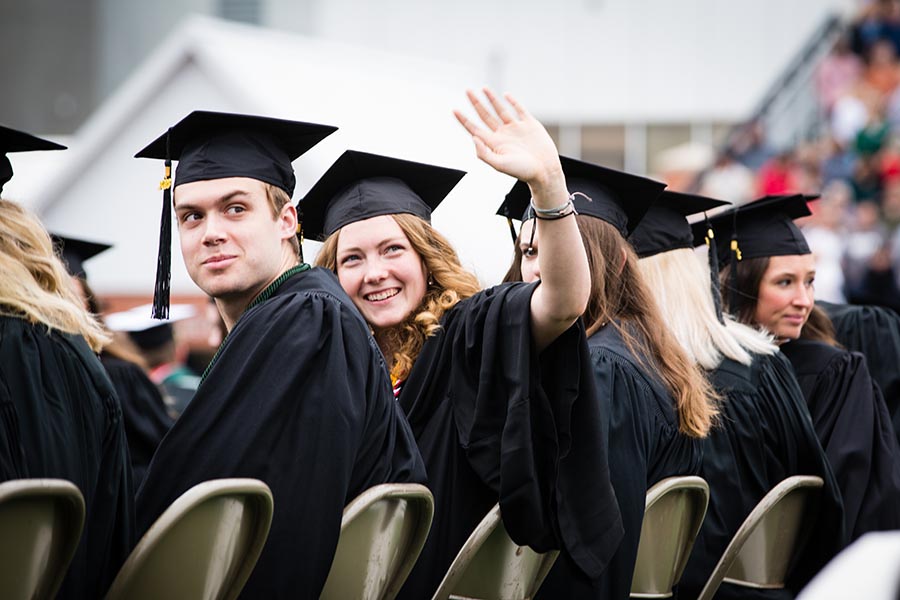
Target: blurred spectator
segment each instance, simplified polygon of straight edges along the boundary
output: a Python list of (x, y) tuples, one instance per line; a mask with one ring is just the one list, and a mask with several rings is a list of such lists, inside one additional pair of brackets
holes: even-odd
[(844, 274), (847, 289), (861, 287), (870, 259), (884, 244), (886, 238), (885, 229), (880, 220), (880, 215), (878, 207), (874, 202), (867, 201), (856, 204), (854, 214), (847, 236)]
[(885, 105), (882, 101), (875, 106), (869, 111), (867, 120), (865, 125), (857, 132), (854, 143), (854, 149), (861, 156), (870, 156), (879, 152), (885, 145), (890, 132), (890, 126), (885, 116)]
[(860, 58), (851, 51), (850, 42), (846, 34), (840, 37), (831, 52), (820, 64), (815, 73), (815, 84), (820, 105), (825, 115), (830, 115), (835, 104), (841, 96), (850, 91), (862, 75), (863, 64)]
[(170, 306), (169, 320), (161, 321), (151, 318), (151, 304), (136, 307), (126, 311), (108, 315), (106, 320), (110, 330), (126, 332), (148, 366), (150, 379), (162, 389), (167, 398), (167, 403), (172, 409), (172, 415), (175, 419), (184, 411), (199, 386), (200, 377), (186, 366), (187, 346), (183, 343), (179, 343), (173, 324), (181, 320), (193, 317), (197, 312), (191, 304), (174, 304)]
[(858, 158), (851, 183), (854, 192), (854, 196), (857, 202), (872, 202), (876, 203), (880, 202), (882, 191), (882, 181), (878, 156), (867, 156)]
[(851, 205), (852, 190), (845, 182), (834, 181), (825, 188), (819, 201), (811, 204), (810, 208), (814, 210), (813, 216), (809, 218), (801, 225), (810, 249), (816, 258), (816, 277), (815, 282), (816, 298), (830, 302), (840, 304), (845, 303), (843, 261), (846, 248), (846, 234), (845, 227), (847, 212)]
[(730, 145), (735, 159), (742, 164), (752, 170), (757, 170), (775, 154), (775, 150), (766, 144), (765, 129), (761, 120), (755, 120), (740, 129), (739, 134), (735, 136), (734, 142)]
[(850, 181), (853, 176), (856, 160), (853, 153), (844, 149), (838, 141), (828, 133), (821, 138), (819, 153), (821, 178), (824, 186), (833, 180), (839, 180)]
[(713, 198), (720, 198), (738, 204), (747, 202), (754, 197), (754, 176), (751, 170), (736, 160), (734, 152), (727, 148), (718, 158), (713, 168), (706, 173), (702, 179), (700, 193)]
[(887, 229), (889, 235), (895, 231), (900, 223), (900, 176), (896, 176), (886, 179), (881, 205), (881, 216)]
[(891, 41), (882, 38), (874, 43), (866, 56), (863, 79), (864, 84), (877, 94), (879, 98), (883, 100), (890, 96), (900, 83), (900, 67), (897, 60), (897, 53), (895, 47)]
[(852, 304), (869, 304), (883, 306), (900, 313), (900, 289), (897, 282), (896, 274), (891, 259), (890, 243), (880, 248), (873, 254), (865, 268), (860, 284), (849, 289), (849, 299)]
[(900, 4), (895, 0), (876, 0), (864, 6), (852, 29), (852, 47), (854, 52), (861, 56), (866, 56), (874, 45), (881, 40), (887, 40), (892, 43), (896, 52), (900, 54)]
[(757, 193), (761, 196), (773, 195), (789, 193), (794, 191), (791, 179), (792, 163), (792, 154), (790, 150), (786, 150), (781, 152), (768, 161), (762, 167), (759, 171), (757, 177)]
[(853, 87), (849, 92), (842, 95), (835, 103), (832, 108), (830, 126), (833, 137), (844, 147), (849, 147), (854, 141), (858, 133), (868, 122), (870, 118), (870, 108), (876, 104), (876, 98), (870, 88), (860, 84)]

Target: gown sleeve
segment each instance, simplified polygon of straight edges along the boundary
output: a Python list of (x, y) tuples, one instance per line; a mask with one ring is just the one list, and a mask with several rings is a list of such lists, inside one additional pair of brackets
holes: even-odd
[(383, 360), (360, 317), (325, 292), (281, 293), (245, 313), (228, 337), (193, 400), (160, 444), (138, 495), (138, 525), (142, 532), (184, 491), (203, 480), (226, 477), (252, 477), (266, 482), (273, 492), (275, 511), (267, 543), (243, 593), (247, 597), (284, 597), (287, 589), (297, 592), (295, 597), (317, 598), (327, 575), (338, 537), (343, 506), (371, 485), (389, 482), (424, 482), (425, 474), (413, 437), (393, 397)]
[[(477, 476), (498, 495), (505, 526), (514, 541), (540, 551), (564, 547), (587, 577), (599, 578), (622, 536), (621, 521), (610, 482), (602, 417), (594, 389), (590, 360), (582, 326), (577, 323), (539, 354), (531, 337), (530, 302), (535, 285), (506, 284), (483, 291), (460, 303), (443, 318), (441, 334), (426, 343), (399, 397), (418, 439), (439, 405), (449, 398), (458, 442)], [(426, 460), (431, 478), (431, 464)]]
[(814, 427), (825, 451), (842, 493), (846, 529), (850, 542), (867, 531), (900, 528), (900, 451), (881, 393), (872, 381), (863, 355), (800, 340), (783, 345), (783, 350), (791, 361), (808, 404)]
[(173, 423), (166, 410), (162, 396), (156, 386), (138, 365), (127, 361), (109, 356), (101, 355), (101, 360), (115, 388), (122, 407), (122, 417), (131, 458), (135, 491), (140, 486), (152, 456), (164, 436)]

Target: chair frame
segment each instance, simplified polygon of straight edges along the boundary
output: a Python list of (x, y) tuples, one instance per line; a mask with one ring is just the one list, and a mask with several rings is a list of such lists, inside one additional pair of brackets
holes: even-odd
[[(702, 510), (698, 511), (696, 517), (689, 527), (684, 547), (677, 563), (674, 564), (672, 579), (667, 592), (659, 593), (631, 590), (630, 598), (670, 598), (673, 594), (673, 589), (680, 579), (689, 559), (692, 549), (700, 530), (707, 511), (710, 493), (708, 484), (704, 479), (698, 476), (675, 476), (663, 479), (652, 486), (647, 492), (645, 506), (645, 519), (655, 505), (670, 493), (688, 490), (698, 490), (701, 494), (703, 499)], [(636, 565), (636, 569), (641, 560), (641, 546), (639, 543)], [(644, 542), (644, 530), (642, 526), (641, 542)]]
[(239, 595), (257, 562), (267, 539), (272, 519), (274, 506), (271, 491), (265, 483), (257, 479), (245, 478), (227, 478), (206, 481), (193, 486), (176, 499), (160, 516), (143, 536), (120, 569), (107, 594), (107, 600), (122, 598), (130, 586), (130, 582), (166, 534), (174, 528), (197, 507), (209, 500), (231, 494), (253, 494), (258, 504), (260, 518), (262, 525), (256, 531), (243, 563), (235, 572), (231, 585), (227, 588), (223, 588), (221, 598), (225, 600), (232, 600)]
[[(493, 507), (472, 532), (458, 553), (433, 596), (432, 600), (447, 600), (455, 598), (453, 591), (464, 576), (469, 566), (484, 544), (498, 526), (503, 527), (499, 503)], [(558, 556), (559, 551), (550, 551), (542, 554), (543, 561), (537, 571), (534, 579), (533, 592), (537, 591), (550, 571)], [(516, 544), (511, 539), (511, 543)]]
[[(0, 505), (10, 501), (34, 499), (51, 499), (56, 501), (57, 508), (66, 515), (61, 520), (64, 529), (59, 533), (64, 537), (54, 556), (50, 558), (45, 573), (40, 579), (33, 593), (33, 598), (54, 598), (67, 574), (68, 567), (77, 550), (85, 521), (86, 509), (83, 495), (75, 484), (67, 480), (50, 478), (10, 480), (0, 484)], [(55, 561), (56, 567), (52, 568)]]
[(390, 581), (386, 585), (381, 598), (385, 600), (391, 600), (396, 597), (412, 569), (426, 542), (433, 518), (434, 510), (434, 499), (429, 489), (423, 485), (410, 483), (388, 483), (374, 486), (366, 490), (348, 503), (343, 512), (341, 526), (342, 533), (372, 506), (382, 500), (400, 499), (419, 504), (424, 508), (419, 514), (414, 526), (409, 549)]
[[(723, 581), (741, 586), (758, 589), (780, 589), (784, 587), (783, 581), (776, 584), (760, 584), (728, 578), (727, 574), (742, 551), (747, 541), (767, 515), (787, 497), (802, 491), (821, 489), (824, 485), (823, 478), (816, 476), (795, 475), (785, 479), (772, 488), (760, 501), (743, 522), (727, 547), (700, 594), (697, 600), (712, 600)], [(809, 529), (809, 522), (804, 519), (796, 524), (798, 529), (794, 544), (793, 555), (805, 542), (805, 535)]]

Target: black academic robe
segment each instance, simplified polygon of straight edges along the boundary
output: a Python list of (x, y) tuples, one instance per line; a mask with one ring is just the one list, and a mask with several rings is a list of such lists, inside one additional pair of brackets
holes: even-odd
[(825, 310), (831, 319), (835, 329), (837, 340), (848, 350), (859, 352), (865, 355), (870, 374), (881, 390), (897, 437), (900, 442), (900, 315), (892, 311), (879, 306), (869, 306), (841, 305), (817, 301), (816, 304)]
[(337, 543), (344, 505), (368, 488), (385, 482), (425, 482), (425, 470), (404, 416), (393, 397), (385, 363), (361, 316), (329, 270), (314, 269), (279, 279), (260, 296), (266, 300), (251, 305), (226, 338), (196, 394), (157, 449), (137, 498), (139, 532), (145, 531), (178, 496), (197, 483), (214, 478), (251, 477), (267, 482), (274, 496), (274, 514), (268, 540), (242, 595), (246, 598), (317, 598), (328, 574)]
[(45, 326), (32, 324), (20, 318), (0, 316), (0, 481), (28, 478), (58, 478), (73, 481), (85, 498), (86, 518), (80, 542), (57, 598), (102, 598), (130, 551), (134, 536), (134, 511), (131, 472), (120, 406), (111, 383), (99, 361), (81, 337), (49, 331)]
[(516, 283), (489, 288), (461, 302), (443, 316), (439, 332), (427, 340), (399, 394), (399, 401), (406, 413), (424, 459), (435, 498), (435, 514), (429, 538), (400, 596), (409, 600), (430, 598), (468, 535), (498, 500), (505, 526), (513, 540), (541, 552), (561, 547), (574, 558), (580, 572), (593, 579), (601, 575), (621, 536), (621, 525), (607, 470), (606, 445), (599, 403), (593, 389), (588, 350), (580, 323), (572, 327), (538, 355), (531, 336), (530, 303), (535, 285)]
[(824, 484), (817, 507), (807, 513), (816, 515), (810, 539), (791, 572), (785, 590), (758, 590), (723, 584), (716, 597), (737, 599), (764, 598), (768, 599), (793, 598), (797, 591), (842, 548), (846, 541), (840, 492), (824, 451), (818, 439), (803, 395), (789, 362), (780, 352), (773, 355), (756, 355), (749, 367), (726, 358), (710, 375), (710, 381), (722, 397), (720, 421), (703, 442), (703, 462), (700, 474), (710, 486), (710, 499), (705, 519), (678, 587), (678, 597), (683, 600), (694, 598), (699, 594), (737, 530), (759, 501), (779, 482), (793, 475), (814, 475), (823, 478)]
[(842, 493), (846, 529), (850, 542), (868, 531), (900, 528), (900, 451), (881, 393), (872, 381), (863, 355), (839, 349), (823, 343), (800, 339), (784, 344), (781, 349), (791, 362), (807, 402), (817, 434), (828, 457)]
[(541, 599), (572, 598), (623, 599), (629, 596), (644, 514), (646, 491), (655, 483), (670, 476), (699, 474), (702, 455), (699, 440), (680, 433), (674, 400), (661, 381), (643, 366), (626, 345), (621, 333), (613, 326), (607, 325), (590, 337), (588, 343), (590, 349), (593, 373), (607, 432), (610, 475), (624, 526), (624, 536), (602, 577), (591, 585), (584, 578), (572, 573), (569, 558), (561, 556), (541, 590)]
[(140, 486), (154, 452), (173, 422), (167, 411), (160, 391), (139, 366), (131, 362), (101, 353), (101, 361), (115, 388), (122, 407), (125, 430), (131, 458), (135, 492)]

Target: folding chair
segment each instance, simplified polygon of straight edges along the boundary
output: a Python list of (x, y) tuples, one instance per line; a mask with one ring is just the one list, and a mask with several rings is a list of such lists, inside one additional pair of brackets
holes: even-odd
[(784, 587), (785, 578), (792, 558), (801, 550), (813, 521), (808, 511), (823, 485), (823, 480), (816, 476), (792, 476), (777, 484), (757, 505), (744, 521), (729, 544), (700, 594), (697, 600), (711, 600), (723, 581), (740, 586), (759, 589), (780, 589)]
[(694, 476), (682, 476), (662, 479), (647, 491), (645, 510), (630, 594), (631, 598), (670, 598), (673, 594), (673, 587), (680, 579), (705, 516), (709, 498), (709, 488), (704, 479)]
[(426, 541), (434, 513), (433, 495), (426, 487), (416, 484), (382, 484), (370, 488), (349, 503), (343, 511), (340, 537), (331, 569), (319, 599), (326, 600), (342, 600), (350, 598), (364, 600), (390, 600), (395, 597), (408, 576)]
[(525, 546), (520, 546), (511, 540), (502, 522), (498, 503), (486, 516), (471, 534), (455, 558), (432, 600), (475, 599), (494, 600), (530, 600), (535, 594), (556, 560), (560, 552), (554, 551), (540, 554)]
[(77, 548), (85, 520), (85, 505), (82, 494), (72, 482), (58, 479), (20, 479), (0, 483), (0, 588), (4, 599), (39, 599), (55, 597)]
[(118, 573), (107, 595), (108, 600), (146, 600), (162, 598), (187, 598), (207, 600), (233, 599), (237, 597), (249, 577), (266, 541), (273, 514), (273, 502), (271, 492), (266, 484), (258, 480), (234, 478), (206, 481), (191, 488), (174, 501), (143, 536)]

